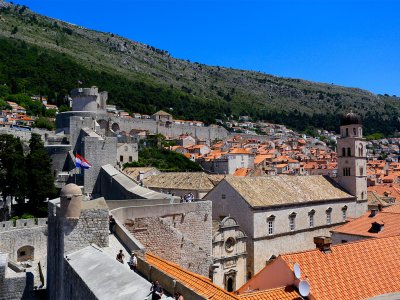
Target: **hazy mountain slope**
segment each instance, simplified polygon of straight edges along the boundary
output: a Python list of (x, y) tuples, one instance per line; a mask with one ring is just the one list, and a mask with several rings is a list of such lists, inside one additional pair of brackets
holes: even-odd
[[(312, 125), (334, 129), (337, 125), (337, 116), (351, 109), (364, 115), (369, 131), (385, 131), (389, 133), (382, 124), (375, 126), (375, 122), (386, 120), (390, 121), (390, 132), (399, 127), (396, 116), (400, 110), (400, 104), (397, 97), (378, 96), (364, 90), (319, 83), (296, 79), (281, 78), (261, 73), (220, 67), (214, 67), (173, 58), (167, 52), (108, 33), (94, 31), (39, 15), (19, 6), (14, 6), (0, 1), (1, 10), (0, 29), (0, 36), (20, 40), (59, 53), (63, 53), (88, 70), (102, 71), (108, 74), (121, 76), (134, 82), (139, 82), (164, 89), (168, 88), (185, 95), (190, 95), (204, 107), (217, 100), (220, 104), (222, 114), (248, 114), (254, 117), (280, 121), (295, 127)], [(155, 105), (152, 110), (162, 107)], [(222, 117), (215, 114), (211, 117)]]

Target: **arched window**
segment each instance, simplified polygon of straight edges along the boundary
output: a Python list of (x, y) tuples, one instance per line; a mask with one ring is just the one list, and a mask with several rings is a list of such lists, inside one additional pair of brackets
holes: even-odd
[(345, 222), (347, 217), (347, 206), (343, 206), (345, 207), (342, 207), (342, 221)]
[(342, 150), (342, 157), (345, 157), (346, 155), (346, 148), (343, 147)]
[(268, 235), (270, 235), (274, 234), (274, 225), (275, 217), (276, 216), (272, 215), (267, 218), (267, 229)]
[(361, 143), (359, 146), (359, 156), (362, 157), (363, 155), (363, 146)]
[(309, 226), (310, 228), (314, 227), (314, 222), (315, 210), (313, 209), (308, 213), (309, 217)]
[(349, 146), (347, 149), (347, 156), (351, 156), (351, 149)]
[(289, 227), (290, 231), (294, 231), (296, 227), (295, 224), (296, 213), (294, 212), (290, 214), (289, 217)]
[(328, 208), (326, 211), (326, 221), (327, 225), (330, 225), (332, 220), (331, 219), (332, 208)]
[(360, 176), (363, 176), (364, 170), (362, 166), (360, 167), (359, 168)]
[(346, 137), (350, 136), (349, 135), (349, 131), (347, 127), (346, 129)]
[(359, 136), (362, 137), (362, 128), (360, 126), (359, 131)]

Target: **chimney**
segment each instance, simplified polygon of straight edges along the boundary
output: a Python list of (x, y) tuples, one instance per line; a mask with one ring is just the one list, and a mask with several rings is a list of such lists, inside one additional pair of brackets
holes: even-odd
[(370, 218), (375, 217), (378, 211), (378, 208), (371, 208), (371, 211), (369, 216)]
[(331, 253), (331, 249), (330, 247), (332, 243), (332, 239), (330, 237), (322, 236), (316, 236), (318, 237), (314, 237), (314, 243), (316, 244), (316, 248), (325, 253)]
[(378, 211), (382, 211), (383, 206), (382, 205), (380, 202), (378, 205)]

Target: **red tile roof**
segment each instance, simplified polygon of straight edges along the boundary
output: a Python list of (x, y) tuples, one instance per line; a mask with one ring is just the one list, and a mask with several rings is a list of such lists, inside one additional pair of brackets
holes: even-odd
[[(369, 212), (360, 217), (349, 222), (345, 224), (335, 228), (332, 232), (341, 233), (352, 235), (362, 236), (369, 237), (387, 237), (395, 235), (400, 235), (400, 217), (398, 213), (384, 212), (378, 212), (374, 217), (370, 217), (371, 213)], [(371, 232), (372, 223), (375, 222), (384, 225), (381, 231), (377, 232)]]
[(295, 289), (291, 286), (286, 286), (288, 287), (283, 287), (272, 289), (261, 291), (246, 293), (239, 295), (238, 294), (239, 299), (244, 300), (300, 300), (302, 299)]
[(357, 299), (363, 299), (387, 293), (397, 292), (400, 291), (400, 236), (394, 236), (385, 238), (368, 239), (357, 242), (342, 244), (331, 247), (331, 253), (324, 253), (318, 250), (314, 250), (284, 255), (280, 256), (293, 271), (293, 262), (298, 263), (301, 269), (302, 276), (306, 276), (311, 288), (311, 294), (313, 299), (322, 299), (326, 300), (335, 299), (344, 299), (348, 300)]
[(393, 213), (400, 214), (400, 204), (395, 204), (397, 205), (394, 205), (387, 207), (383, 209), (384, 212), (388, 212)]
[(176, 264), (169, 262), (147, 252), (146, 257), (146, 261), (151, 265), (155, 267), (161, 271), (167, 274), (187, 287), (191, 289), (206, 299), (219, 300), (235, 300), (239, 299), (234, 295), (226, 291), (212, 283), (208, 278), (199, 275), (188, 271), (182, 268)]

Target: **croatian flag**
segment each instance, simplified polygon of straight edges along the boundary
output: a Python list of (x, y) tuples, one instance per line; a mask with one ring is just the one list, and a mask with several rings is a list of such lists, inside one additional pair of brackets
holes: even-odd
[(80, 168), (87, 169), (91, 168), (92, 166), (86, 159), (82, 157), (78, 154), (76, 154), (76, 160), (75, 162), (76, 168)]

